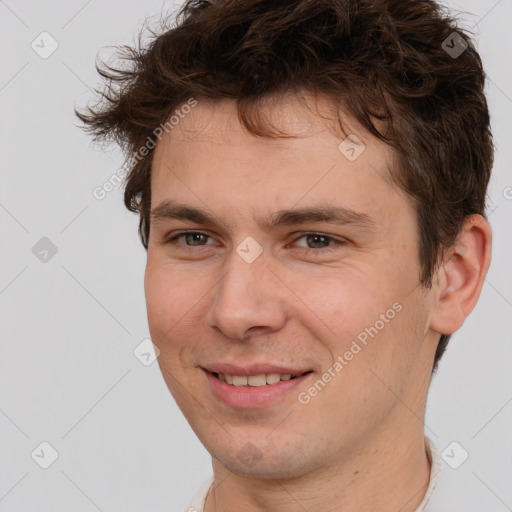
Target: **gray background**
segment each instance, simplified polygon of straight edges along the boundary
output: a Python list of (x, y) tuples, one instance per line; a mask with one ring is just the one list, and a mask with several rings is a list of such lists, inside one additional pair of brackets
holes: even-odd
[[(0, 0), (1, 65), (0, 76), (1, 148), (0, 220), (2, 243), (0, 266), (1, 349), (0, 369), (0, 512), (50, 511), (180, 511), (211, 472), (210, 458), (186, 423), (165, 386), (156, 363), (145, 367), (132, 351), (149, 335), (143, 291), (145, 253), (136, 235), (137, 217), (124, 210), (120, 186), (100, 201), (93, 196), (94, 188), (102, 185), (123, 163), (121, 155), (116, 149), (105, 153), (90, 147), (90, 140), (76, 126), (73, 104), (83, 105), (92, 96), (89, 88), (99, 84), (94, 65), (97, 52), (107, 46), (131, 42), (145, 18), (173, 5), (159, 1)], [(464, 17), (466, 27), (473, 27), (489, 79), (487, 87), (497, 154), (489, 195), (489, 217), (494, 233), (493, 260), (479, 304), (453, 340), (431, 387), (425, 430), (441, 451), (455, 440), (469, 453), (469, 459), (456, 470), (443, 463), (445, 472), (458, 471), (475, 497), (475, 510), (512, 511), (512, 442), (509, 434), (512, 418), (511, 342), (512, 291), (510, 219), (512, 214), (512, 145), (510, 141), (512, 94), (510, 22), (512, 18), (512, 0), (473, 0), (446, 4), (473, 13)], [(45, 30), (60, 44), (48, 59), (41, 58), (30, 45)], [(39, 466), (50, 461), (51, 451), (39, 444), (46, 440), (60, 455), (47, 470)], [(46, 236), (57, 247), (56, 255), (44, 254)]]

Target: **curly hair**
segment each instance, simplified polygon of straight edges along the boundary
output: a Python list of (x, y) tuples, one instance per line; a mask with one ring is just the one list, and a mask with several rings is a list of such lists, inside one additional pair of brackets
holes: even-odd
[[(118, 65), (101, 62), (95, 66), (105, 82), (98, 103), (75, 112), (95, 141), (118, 143), (127, 155), (129, 171), (125, 181), (124, 202), (128, 209), (139, 214), (139, 237), (147, 250), (150, 225), (152, 148), (141, 155), (139, 150), (175, 112), (177, 108), (193, 98), (230, 98), (236, 102), (240, 122), (253, 135), (263, 137), (287, 136), (273, 129), (257, 110), (264, 99), (292, 91), (307, 91), (333, 98), (367, 130), (393, 148), (393, 164), (390, 170), (390, 180), (409, 195), (416, 209), (421, 269), (419, 280), (422, 286), (428, 287), (445, 251), (456, 239), (466, 216), (473, 214), (485, 215), (485, 198), (493, 161), (493, 147), (488, 108), (484, 93), (485, 77), (481, 60), (468, 31), (457, 26), (456, 18), (432, 0), (193, 0), (187, 0), (170, 26), (165, 19), (160, 33), (152, 31), (148, 44), (142, 44), (142, 31), (137, 45), (119, 47)], [(442, 333), (436, 353), (433, 372), (446, 348), (450, 335)]]

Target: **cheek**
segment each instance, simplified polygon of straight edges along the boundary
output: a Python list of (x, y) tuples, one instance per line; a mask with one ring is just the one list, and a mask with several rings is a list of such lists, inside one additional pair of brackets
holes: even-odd
[[(351, 367), (366, 368), (375, 364), (389, 373), (398, 365), (408, 362), (419, 347), (412, 339), (408, 340), (402, 333), (408, 332), (414, 340), (422, 337), (420, 331), (425, 319), (418, 316), (425, 309), (419, 298), (418, 290), (411, 294), (412, 284), (414, 280), (412, 274), (400, 273), (401, 279), (397, 278), (396, 273), (385, 273), (382, 268), (376, 272), (345, 268), (336, 270), (330, 269), (327, 274), (304, 277), (297, 281), (296, 293), (306, 307), (301, 307), (304, 313), (301, 317), (303, 325), (327, 350), (328, 357), (323, 360), (323, 365), (327, 367), (340, 356), (348, 355)], [(398, 352), (401, 358), (395, 358)]]
[(197, 289), (194, 285), (195, 281), (190, 279), (180, 270), (167, 264), (156, 264), (148, 259), (144, 282), (148, 322), (151, 339), (160, 351), (157, 361), (166, 384), (178, 404), (182, 408), (187, 406), (187, 393), (185, 389), (192, 390), (191, 384), (183, 385), (191, 379), (188, 371), (192, 365), (192, 353), (196, 345), (191, 333), (198, 333), (194, 329), (194, 324), (197, 330), (197, 320), (192, 320), (194, 308), (199, 306), (198, 302), (201, 296)]
[(379, 313), (388, 308), (386, 295), (378, 287), (375, 281), (371, 276), (356, 269), (344, 268), (326, 269), (323, 274), (319, 273), (305, 277), (295, 278), (294, 291), (302, 304), (301, 308), (306, 314), (303, 318), (311, 318), (311, 324), (307, 327), (321, 340), (331, 339), (333, 344), (344, 344), (343, 340), (347, 340), (356, 335), (370, 320), (377, 319)]
[(186, 332), (190, 329), (190, 317), (194, 317), (194, 308), (200, 307), (200, 301), (208, 289), (202, 290), (200, 280), (192, 278), (177, 268), (164, 264), (156, 264), (149, 261), (146, 269), (144, 283), (148, 322), (153, 341), (164, 352), (173, 348), (179, 348), (180, 343), (184, 344), (187, 340)]

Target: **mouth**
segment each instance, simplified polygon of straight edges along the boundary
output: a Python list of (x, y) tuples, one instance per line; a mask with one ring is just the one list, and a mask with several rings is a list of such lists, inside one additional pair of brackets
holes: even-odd
[(305, 386), (313, 373), (313, 370), (299, 370), (265, 365), (244, 368), (230, 365), (217, 366), (203, 369), (213, 397), (229, 407), (237, 409), (246, 409), (267, 407), (278, 404), (283, 404), (283, 400), (296, 400), (296, 392), (301, 386)]
[(235, 375), (223, 373), (212, 372), (213, 376), (231, 386), (242, 387), (260, 387), (273, 385), (283, 381), (289, 381), (310, 373), (312, 371), (307, 371), (296, 374), (286, 373), (264, 373), (256, 375)]

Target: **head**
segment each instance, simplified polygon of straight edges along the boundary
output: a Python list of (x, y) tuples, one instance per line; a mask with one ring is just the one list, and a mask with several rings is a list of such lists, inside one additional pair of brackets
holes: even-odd
[[(186, 2), (175, 26), (155, 35), (147, 48), (124, 49), (132, 68), (109, 66), (99, 70), (106, 79), (105, 101), (78, 114), (97, 139), (115, 140), (126, 150), (129, 172), (125, 184), (125, 206), (140, 215), (139, 234), (148, 254), (145, 284), (150, 332), (161, 352), (159, 363), (167, 384), (193, 428), (213, 456), (238, 472), (291, 475), (314, 469), (345, 452), (362, 449), (363, 442), (389, 425), (417, 421), (417, 417), (404, 420), (400, 401), (422, 413), (428, 385), (452, 333), (459, 328), (476, 303), (490, 259), (490, 231), (485, 218), (485, 199), (493, 152), (481, 61), (467, 33), (433, 1), (265, 0), (193, 1)], [(253, 373), (267, 373), (259, 365), (270, 362), (278, 370), (306, 373), (292, 384), (296, 398), (240, 409), (217, 399), (210, 380), (251, 366)], [(469, 45), (456, 59), (442, 43), (456, 31)], [(267, 463), (249, 467), (243, 460), (243, 449), (263, 452)]]

